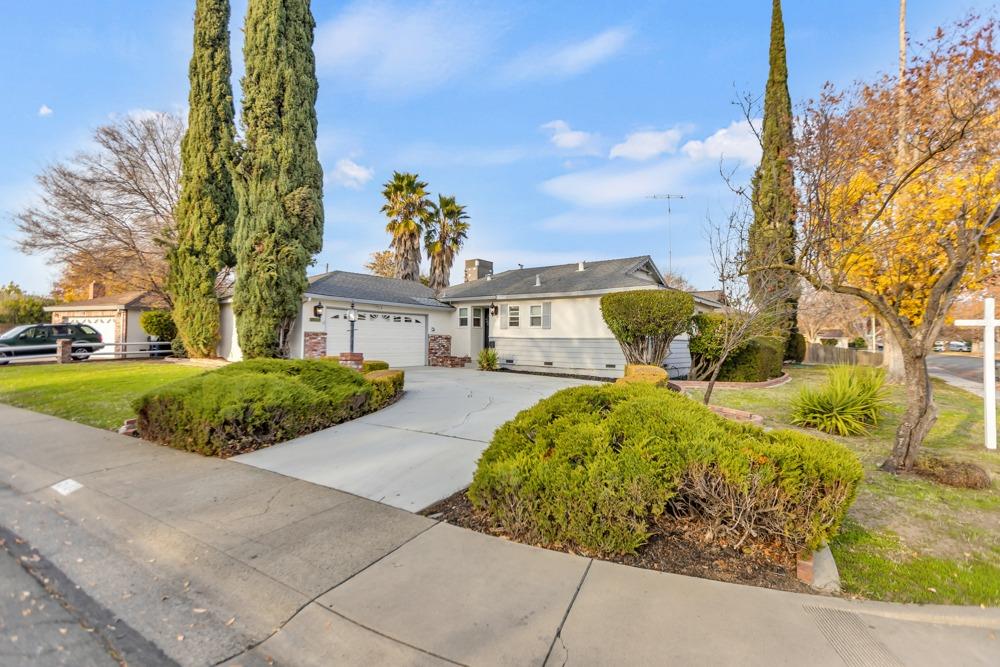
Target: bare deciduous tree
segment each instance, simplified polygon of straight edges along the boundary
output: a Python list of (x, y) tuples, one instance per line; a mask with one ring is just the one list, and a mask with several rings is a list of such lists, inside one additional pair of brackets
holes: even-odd
[(92, 275), (133, 289), (150, 291), (171, 302), (163, 284), (167, 274), (166, 252), (175, 239), (174, 206), (179, 196), (180, 144), (184, 129), (183, 121), (177, 115), (155, 112), (125, 116), (95, 130), (93, 137), (95, 148), (78, 153), (69, 159), (46, 167), (36, 178), (41, 190), (39, 201), (15, 215), (15, 222), (21, 234), (17, 245), (22, 252), (45, 255), (51, 263), (62, 264), (70, 273)]
[(764, 258), (777, 264), (784, 251), (776, 245), (770, 249), (774, 257), (767, 254), (769, 250), (763, 247), (756, 249), (753, 260), (748, 254), (750, 231), (753, 218), (749, 197), (745, 190), (737, 190), (739, 201), (722, 224), (709, 220), (706, 229), (712, 259), (725, 304), (722, 317), (714, 323), (710, 332), (695, 332), (708, 336), (703, 342), (712, 351), (700, 357), (692, 368), (692, 377), (709, 381), (702, 401), (708, 405), (720, 372), (727, 359), (749, 339), (758, 336), (774, 334), (788, 314), (788, 302), (798, 291), (794, 284), (775, 272), (762, 273), (750, 282), (751, 264)]

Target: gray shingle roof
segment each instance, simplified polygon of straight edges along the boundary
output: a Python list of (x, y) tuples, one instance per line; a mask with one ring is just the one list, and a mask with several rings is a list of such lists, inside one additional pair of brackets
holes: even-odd
[(435, 298), (434, 291), (418, 282), (343, 271), (333, 271), (309, 278), (310, 284), (306, 291), (307, 294), (331, 297), (364, 302), (374, 302), (427, 307), (450, 308)]
[[(590, 262), (585, 263), (583, 271), (579, 271), (577, 263), (553, 266), (510, 270), (495, 275), (490, 279), (482, 279), (447, 287), (438, 298), (442, 300), (519, 295), (590, 292), (662, 285), (662, 280), (650, 257), (645, 256)], [(536, 276), (541, 284), (536, 287)]]

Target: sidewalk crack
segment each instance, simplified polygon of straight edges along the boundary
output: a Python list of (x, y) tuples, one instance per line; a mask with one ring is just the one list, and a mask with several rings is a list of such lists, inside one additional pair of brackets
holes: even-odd
[(543, 666), (547, 664), (553, 652), (557, 641), (562, 645), (564, 654), (563, 667), (567, 664), (569, 657), (569, 650), (561, 636), (562, 631), (564, 626), (593, 564), (593, 559), (589, 559), (586, 567), (560, 622), (554, 637), (551, 642), (548, 650), (542, 663)]

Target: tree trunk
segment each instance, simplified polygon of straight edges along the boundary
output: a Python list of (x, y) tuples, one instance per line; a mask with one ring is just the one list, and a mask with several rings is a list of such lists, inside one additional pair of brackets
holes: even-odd
[(703, 400), (704, 405), (708, 405), (711, 397), (719, 374), (720, 374), (721, 368), (725, 361), (727, 354), (719, 361), (713, 369), (706, 388)]
[(907, 394), (907, 407), (896, 433), (892, 456), (883, 463), (882, 468), (890, 472), (911, 471), (915, 465), (921, 444), (937, 420), (937, 409), (933, 401), (932, 388), (926, 364), (926, 357), (921, 353), (918, 357), (907, 353), (904, 357), (905, 375), (905, 383)]
[(887, 324), (883, 324), (883, 330), (884, 348), (882, 365), (886, 372), (886, 380), (891, 383), (901, 383), (909, 380), (906, 369), (904, 356), (902, 347), (891, 328)]

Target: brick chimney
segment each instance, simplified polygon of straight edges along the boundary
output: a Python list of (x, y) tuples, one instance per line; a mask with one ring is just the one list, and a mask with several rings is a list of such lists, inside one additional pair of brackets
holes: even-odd
[(489, 261), (481, 259), (470, 259), (465, 261), (465, 269), (464, 274), (465, 282), (468, 282), (484, 278), (488, 275), (492, 275), (493, 271), (493, 263)]
[(103, 297), (105, 296), (105, 288), (103, 284), (98, 282), (90, 282), (88, 290), (88, 298), (93, 299)]

